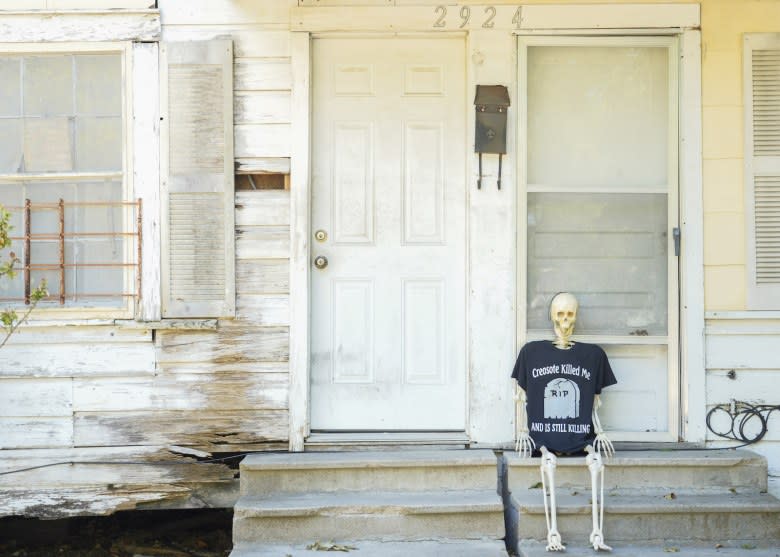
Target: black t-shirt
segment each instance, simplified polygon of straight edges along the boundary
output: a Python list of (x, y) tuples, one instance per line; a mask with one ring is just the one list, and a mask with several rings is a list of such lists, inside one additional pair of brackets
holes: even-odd
[(568, 349), (559, 349), (550, 341), (535, 341), (525, 344), (519, 354), (512, 375), (527, 394), (528, 429), (538, 449), (542, 446), (556, 452), (579, 452), (595, 438), (592, 421), (594, 396), (601, 393), (602, 388), (617, 383), (604, 350), (595, 344), (575, 343)]

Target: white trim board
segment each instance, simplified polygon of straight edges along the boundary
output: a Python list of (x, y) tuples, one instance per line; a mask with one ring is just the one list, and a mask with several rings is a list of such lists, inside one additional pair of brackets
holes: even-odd
[(483, 30), (499, 31), (554, 30), (558, 29), (579, 30), (587, 29), (698, 28), (700, 24), (700, 7), (698, 3), (684, 4), (625, 4), (615, 5), (593, 4), (569, 5), (525, 5), (495, 6), (487, 5), (396, 7), (351, 7), (346, 15), (344, 7), (304, 7), (292, 8), (290, 14), (291, 30), (315, 32), (334, 31), (432, 31), (441, 32)]
[(133, 41), (154, 42), (160, 40), (161, 32), (160, 10), (107, 10), (105, 11), (72, 11), (0, 12), (0, 42), (10, 43), (21, 42)]

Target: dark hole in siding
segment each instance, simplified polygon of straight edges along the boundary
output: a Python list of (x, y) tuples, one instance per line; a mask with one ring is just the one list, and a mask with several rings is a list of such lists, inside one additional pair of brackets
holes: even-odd
[(283, 174), (237, 174), (235, 177), (235, 191), (242, 191), (269, 190), (282, 190), (289, 189), (288, 180), (289, 175)]

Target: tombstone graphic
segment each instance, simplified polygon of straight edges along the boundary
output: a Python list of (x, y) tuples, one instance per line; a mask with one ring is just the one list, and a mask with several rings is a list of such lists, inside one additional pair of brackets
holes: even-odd
[(568, 418), (579, 418), (580, 394), (579, 389), (576, 383), (568, 379), (562, 378), (558, 378), (549, 382), (545, 388), (544, 395), (544, 417), (557, 419)]

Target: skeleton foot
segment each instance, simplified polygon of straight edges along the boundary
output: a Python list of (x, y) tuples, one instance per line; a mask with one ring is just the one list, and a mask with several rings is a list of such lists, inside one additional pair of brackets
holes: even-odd
[[(548, 451), (543, 445), (539, 450), (542, 454), (540, 467), (542, 479), (544, 505), (548, 531), (546, 551), (558, 552), (565, 551), (566, 547), (563, 545), (561, 536), (557, 529), (557, 516), (555, 486), (555, 469), (557, 465), (557, 460), (556, 456)], [(548, 506), (548, 493), (549, 495), (549, 509)]]
[(548, 543), (546, 547), (546, 551), (551, 552), (564, 552), (567, 548), (563, 545), (561, 535), (556, 531), (549, 531), (547, 539)]
[(605, 551), (612, 552), (612, 547), (605, 544), (603, 540), (603, 536), (601, 532), (593, 531), (590, 536), (590, 542), (593, 547), (595, 551)]
[(592, 502), (592, 516), (593, 528), (589, 540), (595, 551), (610, 551), (613, 549), (604, 543), (603, 526), (604, 500), (604, 471), (605, 469), (601, 454), (589, 444), (585, 449), (587, 453), (586, 462), (591, 474)]

